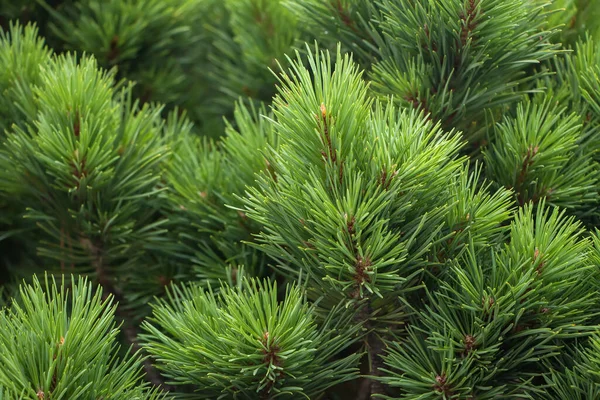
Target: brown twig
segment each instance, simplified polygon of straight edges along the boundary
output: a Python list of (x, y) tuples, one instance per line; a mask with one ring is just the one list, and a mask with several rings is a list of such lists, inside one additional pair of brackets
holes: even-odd
[(344, 9), (340, 0), (337, 0), (336, 7), (338, 14), (340, 18), (344, 24), (346, 26), (350, 29), (355, 33), (360, 36), (360, 32), (355, 25), (355, 24), (348, 12)]
[[(113, 284), (112, 280), (108, 275), (105, 267), (102, 248), (98, 243), (93, 243), (86, 238), (81, 240), (82, 244), (87, 248), (92, 257), (92, 265), (96, 273), (97, 280), (104, 290), (103, 296), (106, 297), (111, 294), (117, 305), (115, 315), (116, 320), (120, 323), (125, 338), (134, 353), (138, 352), (141, 348), (138, 341), (138, 328), (132, 323), (133, 319), (129, 311), (122, 306), (126, 303), (125, 296), (119, 288)], [(165, 391), (174, 390), (171, 386), (165, 384), (163, 377), (153, 365), (149, 358), (144, 358), (143, 365), (147, 381), (160, 388)]]
[(468, 39), (476, 28), (478, 24), (477, 20), (479, 15), (477, 9), (479, 1), (473, 0), (469, 0), (466, 10), (460, 14), (460, 17), (462, 26), (460, 36), (460, 45), (465, 47)]
[[(369, 331), (366, 337), (365, 345), (366, 344), (370, 368), (369, 375), (376, 378), (382, 375), (380, 370), (383, 366), (383, 361), (381, 357), (384, 351), (385, 346), (380, 336), (372, 330), (373, 327), (370, 318), (372, 310), (370, 304), (361, 307), (356, 317), (357, 321), (366, 321), (365, 326)], [(369, 378), (365, 378), (359, 388), (356, 399), (357, 400), (376, 399), (375, 395), (386, 395), (385, 385), (377, 379)]]
[(527, 151), (524, 157), (521, 167), (515, 186), (515, 190), (517, 195), (517, 199), (520, 206), (523, 206), (527, 200), (523, 192), (525, 181), (530, 168), (534, 162), (534, 158), (539, 151), (539, 146), (530, 146)]
[(371, 393), (371, 383), (370, 379), (364, 378), (361, 382), (359, 386), (357, 396), (355, 400), (369, 400)]
[[(377, 377), (381, 376), (381, 372), (380, 370), (383, 366), (383, 361), (381, 357), (384, 351), (384, 344), (378, 333), (372, 332), (368, 335), (367, 340), (368, 351), (371, 368), (371, 375)], [(371, 398), (374, 398), (373, 395), (380, 394), (386, 394), (385, 387), (383, 383), (375, 379), (371, 379), (371, 383), (370, 387), (371, 393)]]

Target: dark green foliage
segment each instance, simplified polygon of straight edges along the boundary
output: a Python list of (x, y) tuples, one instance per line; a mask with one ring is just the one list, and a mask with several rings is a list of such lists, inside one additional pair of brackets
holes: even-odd
[(217, 1), (213, 0), (126, 0), (80, 0), (33, 0), (29, 1), (0, 1), (0, 25), (6, 26), (11, 19), (18, 19), (24, 23), (34, 20), (39, 23), (52, 48), (59, 52), (72, 51), (94, 55), (101, 67), (108, 69), (115, 68), (118, 79), (126, 79), (136, 83), (133, 91), (142, 103), (157, 101), (166, 104), (165, 110), (184, 109), (196, 124), (195, 130), (214, 137), (221, 136), (223, 127), (220, 115), (231, 115), (233, 101), (242, 96), (266, 102), (273, 96), (275, 80), (267, 68), (275, 66), (275, 60), (291, 50), (302, 34), (296, 16), (276, 0)]
[[(547, 3), (539, 0), (522, 1), (478, 0), (427, 1), (397, 0), (384, 0), (371, 2), (331, 0), (327, 2), (287, 0), (293, 10), (302, 10), (301, 19), (317, 29), (327, 31), (331, 28), (335, 35), (323, 35), (324, 42), (344, 40), (351, 51), (356, 51), (368, 66), (373, 91), (384, 99), (391, 95), (395, 103), (422, 110), (445, 127), (459, 127), (470, 140), (480, 139), (485, 122), (485, 113), (489, 108), (493, 110), (517, 99), (525, 83), (535, 78), (535, 74), (527, 74), (527, 68), (551, 57), (556, 46), (547, 41), (553, 30), (546, 27)], [(330, 14), (328, 18), (313, 18), (313, 9)], [(337, 27), (330, 26), (332, 20), (337, 22)]]
[(193, 137), (186, 137), (177, 146), (167, 174), (170, 191), (168, 195), (169, 219), (173, 225), (171, 229), (181, 244), (180, 257), (192, 266), (194, 277), (204, 284), (211, 282), (218, 288), (218, 279), (235, 283), (241, 280), (243, 274), (248, 273), (252, 276), (265, 274), (266, 256), (243, 242), (254, 240), (253, 235), (260, 231), (260, 226), (250, 219), (242, 212), (231, 208), (243, 204), (236, 196), (244, 193), (246, 186), (252, 184), (256, 173), (269, 169), (268, 153), (277, 145), (271, 124), (258, 115), (267, 113), (264, 108), (258, 109), (238, 103), (234, 115), (235, 128), (228, 123), (223, 141), (218, 143)]
[(550, 7), (554, 12), (549, 15), (548, 20), (548, 26), (561, 26), (561, 33), (555, 37), (554, 41), (570, 45), (574, 44), (580, 37), (589, 34), (596, 38), (600, 38), (600, 24), (600, 11), (597, 0), (556, 0), (551, 3)]
[(160, 111), (146, 107), (140, 110), (132, 103), (126, 89), (120, 95), (111, 89), (112, 76), (97, 69), (94, 59), (83, 59), (78, 65), (73, 57), (61, 56), (48, 62), (40, 74), (40, 84), (32, 87), (32, 96), (19, 96), (15, 102), (28, 114), (25, 128), (16, 127), (9, 135), (4, 151), (6, 162), (3, 188), (8, 195), (18, 197), (26, 218), (36, 223), (46, 236), (38, 248), (38, 253), (45, 258), (53, 259), (62, 271), (84, 265), (91, 272), (102, 276), (105, 265), (114, 266), (127, 262), (135, 262), (152, 244), (160, 230), (160, 222), (154, 218), (159, 166), (169, 151), (161, 136)]
[[(179, 134), (179, 123), (174, 116), (166, 125), (161, 116), (161, 107), (141, 106), (132, 97), (130, 87), (115, 88), (112, 74), (98, 68), (95, 59), (86, 57), (78, 60), (72, 55), (52, 56), (43, 49), (32, 28), (27, 28), (24, 38), (17, 33), (21, 28), (14, 27), (14, 39), (6, 37), (2, 45), (8, 56), (4, 59), (8, 67), (26, 65), (33, 56), (42, 63), (23, 68), (24, 75), (6, 75), (7, 98), (11, 101), (12, 111), (5, 121), (15, 124), (5, 131), (6, 139), (0, 155), (2, 204), (14, 216), (4, 236), (20, 238), (29, 236), (36, 239), (34, 249), (39, 259), (18, 265), (17, 275), (24, 275), (23, 267), (35, 270), (34, 263), (42, 262), (45, 270), (59, 273), (72, 272), (93, 274), (98, 282), (120, 288), (142, 269), (148, 274), (147, 266), (162, 254), (171, 254), (175, 245), (164, 241), (164, 219), (159, 215), (162, 205), (160, 180), (163, 165), (168, 159), (173, 135)], [(158, 278), (166, 272), (159, 271), (149, 295), (159, 294), (164, 286)], [(32, 46), (39, 54), (30, 52)]]
[(300, 31), (296, 16), (282, 5), (279, 0), (224, 0), (224, 6), (231, 34), (214, 30), (215, 36), (215, 52), (210, 57), (216, 67), (213, 77), (218, 83), (218, 87), (227, 96), (221, 99), (225, 107), (230, 108), (232, 99), (242, 95), (261, 101), (270, 101), (275, 92), (276, 79), (268, 69), (276, 69), (277, 58), (282, 58), (285, 53), (290, 51), (298, 40), (298, 36)]
[(66, 2), (58, 10), (46, 5), (51, 17), (49, 26), (52, 33), (59, 41), (61, 50), (73, 50), (93, 55), (104, 68), (117, 67), (119, 77), (137, 82), (135, 92), (142, 102), (153, 100), (174, 105), (190, 105), (198, 101), (196, 94), (208, 83), (196, 80), (191, 88), (189, 79), (199, 75), (194, 71), (200, 63), (205, 62), (208, 49), (206, 33), (201, 27), (212, 15), (213, 1), (182, 1), (144, 0), (129, 1), (113, 0), (88, 0), (77, 2)]

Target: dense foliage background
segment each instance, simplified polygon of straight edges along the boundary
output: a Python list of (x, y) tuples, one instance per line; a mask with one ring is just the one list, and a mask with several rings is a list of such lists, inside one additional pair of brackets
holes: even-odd
[(0, 0), (0, 307), (0, 399), (290, 398), (331, 399), (401, 398), (406, 399), (591, 399), (600, 397), (600, 296), (600, 181), (600, 3), (596, 0), (64, 0)]

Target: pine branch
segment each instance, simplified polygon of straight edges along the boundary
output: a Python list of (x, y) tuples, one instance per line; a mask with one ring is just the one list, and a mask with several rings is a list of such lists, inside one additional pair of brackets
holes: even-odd
[(166, 301), (160, 301), (154, 308), (153, 316), (143, 326), (146, 333), (142, 335), (145, 348), (159, 360), (158, 367), (178, 385), (193, 385), (198, 398), (235, 397), (270, 399), (286, 394), (294, 398), (316, 398), (328, 388), (356, 378), (358, 373), (357, 365), (362, 353), (351, 353), (341, 358), (337, 356), (357, 341), (359, 326), (351, 324), (352, 314), (339, 307), (325, 318), (321, 325), (317, 325), (315, 308), (307, 303), (302, 290), (296, 286), (288, 286), (283, 299), (279, 302), (276, 282), (245, 279), (238, 287), (221, 287), (218, 294), (195, 285), (174, 287)]
[(61, 397), (77, 400), (108, 397), (120, 400), (141, 399), (164, 399), (165, 395), (142, 380), (142, 367), (139, 353), (125, 355), (121, 360), (117, 355), (120, 347), (117, 341), (119, 330), (114, 317), (115, 305), (111, 296), (106, 296), (101, 287), (96, 288), (84, 278), (64, 278), (59, 282), (46, 276), (44, 284), (34, 277), (32, 285), (22, 285), (19, 292), (19, 300), (13, 303), (8, 310), (0, 311), (0, 344), (3, 350), (0, 356), (0, 385), (9, 399), (49, 399)]

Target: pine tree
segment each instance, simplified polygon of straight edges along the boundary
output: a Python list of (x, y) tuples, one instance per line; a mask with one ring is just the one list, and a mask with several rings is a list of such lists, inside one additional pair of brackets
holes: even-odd
[(600, 324), (600, 239), (598, 205), (600, 146), (600, 3), (596, 0), (377, 0), (126, 0), (0, 1), (0, 308), (0, 399), (153, 399), (157, 398), (288, 399), (585, 399), (599, 397)]

